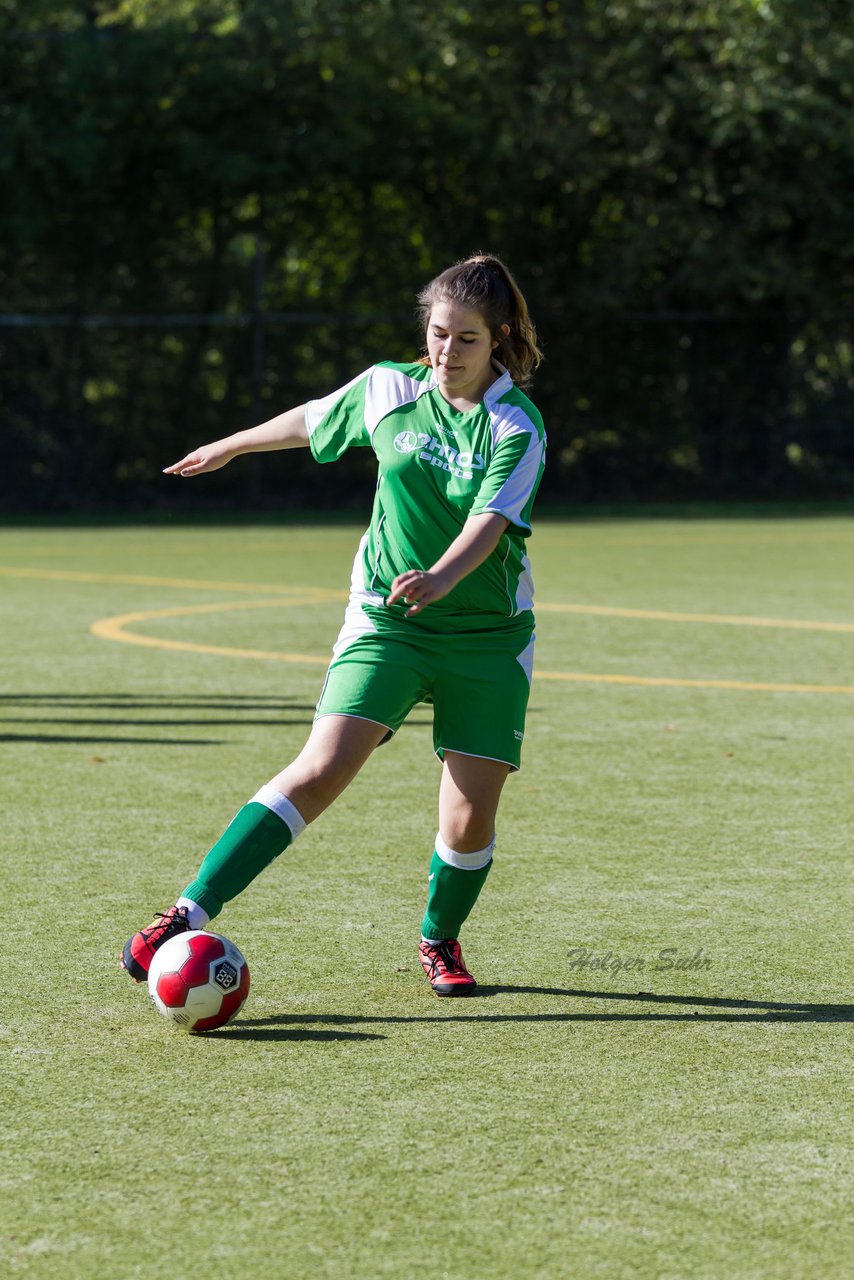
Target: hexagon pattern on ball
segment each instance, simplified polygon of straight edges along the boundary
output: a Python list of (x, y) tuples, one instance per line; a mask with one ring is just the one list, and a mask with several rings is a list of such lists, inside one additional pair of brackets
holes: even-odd
[(148, 989), (157, 1010), (180, 1030), (195, 1033), (213, 1030), (228, 1023), (241, 1009), (249, 992), (250, 976), (246, 960), (233, 942), (219, 934), (202, 930), (181, 933), (167, 941), (155, 954), (148, 975)]

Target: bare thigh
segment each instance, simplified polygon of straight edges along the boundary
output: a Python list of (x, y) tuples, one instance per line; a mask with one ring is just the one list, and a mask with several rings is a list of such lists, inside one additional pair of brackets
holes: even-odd
[(509, 773), (509, 764), (449, 751), (445, 751), (439, 797), (439, 827), (442, 838), (449, 847), (460, 853), (470, 853), (485, 848), (494, 836), (496, 815), (503, 786)]
[(306, 823), (310, 823), (334, 801), (355, 777), (374, 750), (389, 732), (385, 726), (372, 721), (345, 715), (326, 715), (315, 721), (306, 744), (297, 758), (271, 780), (272, 784), (292, 802)]

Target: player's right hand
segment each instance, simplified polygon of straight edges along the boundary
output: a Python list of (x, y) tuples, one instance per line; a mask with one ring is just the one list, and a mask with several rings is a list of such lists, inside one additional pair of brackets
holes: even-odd
[(224, 442), (220, 441), (201, 446), (187, 454), (183, 459), (163, 469), (163, 473), (184, 477), (192, 476), (217, 470), (226, 465), (234, 455), (233, 450), (227, 447)]

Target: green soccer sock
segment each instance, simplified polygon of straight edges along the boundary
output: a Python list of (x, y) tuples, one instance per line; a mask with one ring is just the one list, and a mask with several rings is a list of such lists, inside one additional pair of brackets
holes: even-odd
[(469, 854), (461, 854), (449, 848), (438, 834), (430, 866), (428, 900), (425, 916), (421, 925), (421, 933), (424, 940), (436, 941), (458, 937), (461, 928), (474, 906), (491, 867), (495, 839), (485, 849)]
[(206, 856), (195, 879), (184, 890), (182, 897), (198, 905), (212, 919), (220, 913), (224, 904), (238, 895), (304, 830), (306, 824), (292, 803), (268, 783), (237, 814), (221, 837)]

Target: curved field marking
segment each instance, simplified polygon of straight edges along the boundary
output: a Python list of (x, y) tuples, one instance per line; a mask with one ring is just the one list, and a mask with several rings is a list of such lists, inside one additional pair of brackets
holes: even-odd
[[(99, 637), (110, 640), (154, 647), (234, 657), (327, 666), (330, 658), (296, 653), (248, 649), (162, 639), (138, 634), (126, 629), (135, 623), (156, 619), (252, 608), (266, 608), (325, 602), (325, 597), (315, 597), (307, 593), (303, 597), (208, 604), (130, 613), (104, 619), (92, 624), (90, 630)], [(534, 679), (541, 680), (660, 687), (723, 689), (761, 692), (854, 694), (854, 686), (835, 686), (800, 683), (777, 683), (667, 677), (649, 677), (618, 674), (534, 671)]]
[[(253, 583), (163, 577), (159, 576), (99, 573), (79, 571), (5, 567), (0, 566), (0, 576), (28, 579), (130, 585), (161, 586), (175, 588), (252, 594), (267, 594), (280, 598), (282, 603), (295, 596), (302, 597), (309, 593), (319, 601), (343, 601), (349, 597), (345, 590), (314, 587), (299, 587)], [(642, 620), (672, 621), (831, 632), (854, 633), (854, 622), (843, 622), (785, 619), (735, 615), (678, 612), (594, 605), (537, 602), (536, 612), (568, 613), (584, 615), (618, 617)]]
[(304, 593), (300, 596), (277, 599), (247, 600), (133, 612), (99, 620), (91, 625), (90, 632), (102, 639), (165, 649), (256, 659), (267, 659), (302, 664), (327, 666), (330, 658), (312, 655), (210, 645), (204, 643), (179, 641), (138, 634), (126, 629), (131, 625), (160, 618), (171, 618), (202, 614), (307, 604), (326, 603), (326, 597), (320, 594)]
[[(228, 602), (130, 613), (100, 620), (92, 624), (90, 631), (101, 638), (145, 646), (234, 657), (326, 666), (328, 658), (311, 655), (209, 645), (140, 635), (126, 629), (133, 624), (158, 618), (222, 611), (339, 601), (348, 598), (345, 591), (322, 588), (306, 588), (168, 578), (143, 575), (104, 574), (76, 571), (9, 568), (0, 566), (0, 576), (42, 580), (59, 580), (130, 585), (149, 585), (201, 590), (270, 593), (266, 600)], [(792, 693), (854, 694), (854, 686), (635, 676), (622, 674), (536, 671), (537, 680), (657, 687), (700, 688)], [(656, 620), (854, 633), (853, 623), (782, 619), (727, 615), (682, 613), (587, 605), (538, 604), (538, 611)]]

